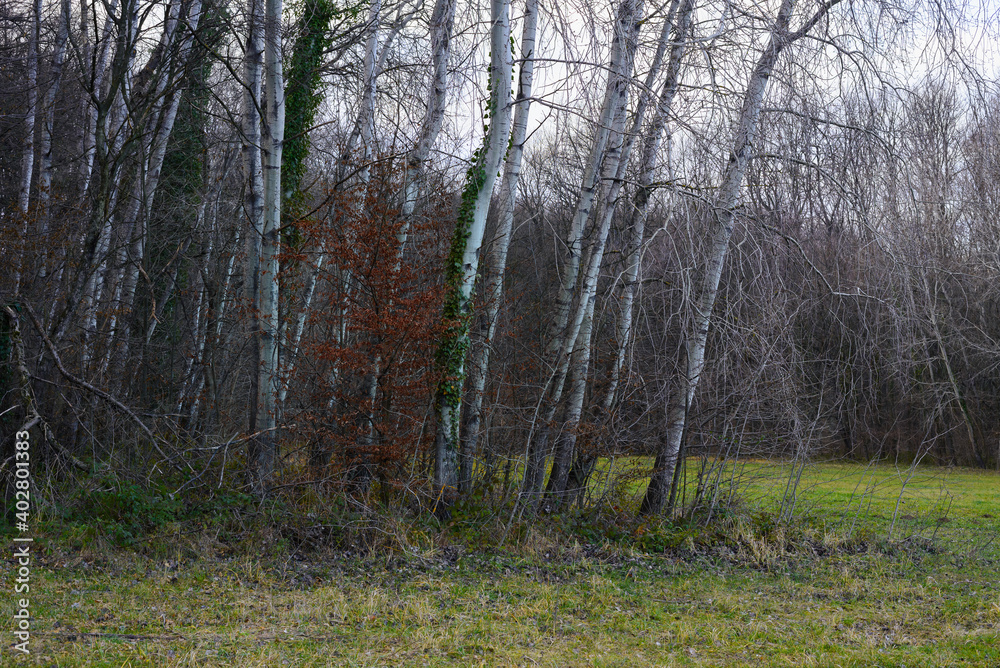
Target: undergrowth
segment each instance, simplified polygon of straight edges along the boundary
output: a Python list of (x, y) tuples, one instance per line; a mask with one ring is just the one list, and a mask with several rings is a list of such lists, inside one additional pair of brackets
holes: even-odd
[(444, 523), (420, 505), (389, 501), (381, 494), (353, 494), (306, 485), (285, 488), (264, 501), (234, 490), (199, 490), (172, 495), (167, 484), (146, 486), (109, 477), (93, 477), (59, 503), (48, 507), (36, 530), (69, 550), (91, 553), (124, 549), (153, 557), (172, 555), (192, 559), (250, 555), (274, 559), (295, 555), (308, 557), (340, 552), (431, 560), (450, 553), (506, 553), (571, 559), (585, 554), (613, 559), (622, 554), (670, 555), (687, 559), (706, 556), (761, 568), (774, 568), (788, 560), (890, 548), (900, 541), (887, 541), (869, 526), (847, 532), (819, 517), (807, 515), (781, 520), (772, 512), (738, 502), (709, 513), (688, 509), (669, 518), (642, 517), (624, 504), (572, 508), (528, 515), (518, 508), (512, 494), (503, 504), (479, 492), (458, 502)]

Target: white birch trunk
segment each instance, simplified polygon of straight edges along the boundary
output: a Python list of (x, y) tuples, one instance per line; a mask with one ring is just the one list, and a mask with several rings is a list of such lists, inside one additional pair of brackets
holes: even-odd
[(472, 291), (477, 273), (479, 256), (494, 185), (509, 143), (512, 110), (511, 99), (512, 58), (510, 40), (510, 0), (491, 0), (491, 94), (489, 104), (490, 124), (483, 153), (477, 156), (469, 172), (446, 270), (445, 330), (438, 355), (443, 375), (437, 391), (436, 403), (437, 423), (435, 470), (435, 486), (440, 492), (440, 511), (446, 511), (457, 495), (459, 434), (465, 358), (468, 346)]
[[(588, 301), (588, 307), (571, 363), (570, 390), (548, 490), (558, 496), (567, 495), (572, 499), (582, 494), (596, 459), (590, 455), (574, 458), (579, 422), (581, 418), (589, 363), (594, 300)], [(612, 215), (617, 205), (623, 178), (629, 162), (634, 142), (638, 137), (651, 99), (651, 94), (668, 45), (671, 31), (674, 32), (664, 90), (675, 91), (694, 0), (674, 0), (660, 34), (657, 50), (643, 88), (617, 174), (609, 189), (605, 215)], [(610, 412), (630, 334), (632, 290), (637, 280), (639, 253), (644, 233), (644, 215), (636, 225), (636, 213), (633, 206), (631, 214), (631, 234), (625, 279), (626, 287), (617, 329), (618, 351), (609, 386), (601, 406), (605, 414)], [(650, 138), (657, 134), (658, 123), (669, 111), (672, 94), (661, 96), (656, 116), (646, 139), (643, 162), (644, 168), (649, 155)], [(676, 16), (681, 3), (679, 18)]]
[[(574, 456), (579, 424), (583, 410), (591, 351), (590, 341), (592, 329), (592, 321), (600, 269), (613, 217), (619, 202), (634, 143), (644, 123), (646, 113), (651, 102), (649, 94), (642, 94), (635, 112), (630, 131), (626, 134), (620, 154), (611, 152), (606, 160), (606, 168), (616, 170), (607, 187), (606, 199), (598, 227), (598, 237), (593, 246), (580, 291), (579, 301), (570, 330), (574, 342), (570, 367), (570, 391), (564, 411), (563, 424), (556, 446), (547, 492), (560, 498), (568, 492), (571, 465)], [(677, 82), (684, 41), (693, 5), (692, 0), (684, 0), (677, 32), (678, 37), (673, 46), (664, 90), (671, 90), (670, 96), (661, 96), (658, 112), (662, 115), (668, 113)], [(657, 75), (667, 43), (671, 21), (669, 17), (661, 33), (657, 54), (643, 90), (650, 90)], [(631, 312), (631, 301), (627, 306)], [(642, 238), (640, 230), (639, 245)]]
[[(108, 110), (117, 94), (120, 78), (112, 83), (106, 97), (102, 97), (105, 76), (112, 43), (111, 37), (118, 0), (111, 0), (100, 36), (101, 50), (96, 54), (92, 53), (89, 37), (89, 17), (86, 0), (81, 3), (80, 30), (83, 42), (80, 67), (89, 77), (86, 93), (82, 103), (83, 129), (80, 146), (83, 157), (80, 169), (80, 190), (77, 205), (83, 210), (93, 179), (93, 165), (99, 151), (105, 159), (108, 152), (106, 129)], [(57, 322), (57, 302), (53, 301), (48, 320), (54, 323), (54, 338), (57, 343), (65, 336), (69, 324), (77, 309), (81, 307), (86, 311), (85, 299), (91, 289), (89, 284), (93, 273), (106, 256), (95, 253), (103, 247), (101, 235), (110, 233), (110, 227), (104, 228), (112, 208), (111, 197), (114, 191), (109, 184), (113, 179), (113, 175), (104, 170), (100, 175), (101, 190), (91, 208), (91, 225), (96, 228), (97, 238), (89, 244), (90, 252), (86, 260), (88, 268), (74, 280), (64, 272), (67, 245), (60, 246), (57, 262), (60, 266), (55, 277), (55, 283), (69, 281), (67, 305)], [(118, 38), (119, 46), (123, 48), (123, 41), (128, 45), (128, 37)], [(123, 76), (129, 75), (127, 64)]]
[(52, 60), (50, 80), (42, 105), (43, 116), (40, 139), (40, 159), (38, 184), (39, 212), (43, 227), (43, 234), (47, 231), (49, 222), (49, 205), (51, 194), (52, 166), (52, 136), (54, 127), (55, 99), (61, 86), (63, 66), (65, 59), (71, 16), (69, 0), (61, 0), (60, 4), (61, 8)]
[[(27, 103), (25, 122), (25, 135), (22, 145), (21, 178), (18, 199), (18, 212), (21, 218), (21, 228), (18, 242), (23, 243), (27, 234), (28, 226), (28, 211), (30, 196), (30, 188), (33, 176), (35, 145), (35, 128), (38, 103), (38, 83), (37, 79), (39, 55), (39, 45), (42, 7), (42, 0), (35, 0), (33, 4), (33, 16), (27, 51), (27, 65), (25, 78)], [(21, 263), (24, 257), (24, 251), (18, 254), (13, 278), (15, 295), (19, 293), (21, 280)]]
[(734, 212), (758, 127), (759, 116), (770, 75), (783, 49), (814, 26), (838, 0), (821, 6), (815, 15), (796, 33), (789, 33), (789, 23), (796, 0), (783, 0), (767, 43), (751, 74), (739, 117), (732, 150), (713, 206), (708, 256), (693, 307), (693, 323), (686, 335), (680, 374), (672, 403), (668, 408), (667, 432), (658, 452), (649, 484), (641, 506), (642, 514), (657, 514), (662, 512), (669, 499), (687, 417), (705, 362), (705, 354), (709, 328), (723, 268), (735, 223)]
[(281, 199), (281, 162), (284, 127), (284, 85), (282, 67), (281, 38), (282, 0), (265, 0), (265, 72), (264, 77), (266, 112), (263, 135), (264, 201), (264, 222), (260, 253), (260, 280), (255, 306), (258, 334), (257, 411), (256, 439), (252, 460), (252, 488), (257, 495), (265, 494), (273, 473), (278, 451), (276, 428), (278, 421), (278, 400), (281, 381), (279, 373), (279, 262)]
[[(546, 360), (552, 372), (541, 400), (538, 422), (529, 438), (525, 474), (522, 486), (522, 502), (530, 508), (536, 504), (544, 482), (546, 461), (548, 456), (550, 428), (561, 400), (574, 346), (588, 307), (586, 293), (590, 269), (578, 289), (584, 227), (589, 218), (595, 197), (600, 186), (599, 177), (602, 171), (617, 174), (621, 155), (619, 142), (623, 135), (627, 98), (643, 9), (643, 0), (622, 0), (615, 21), (616, 32), (612, 47), (611, 66), (599, 125), (586, 166), (580, 195), (567, 240), (563, 279), (558, 294), (546, 352)], [(592, 249), (590, 266), (596, 261), (595, 280), (601, 263), (607, 231), (603, 219), (598, 225), (598, 238)], [(616, 145), (609, 151), (605, 151), (612, 136)], [(576, 296), (577, 309), (571, 310)]]
[(363, 152), (363, 161), (358, 176), (358, 183), (362, 190), (358, 195), (363, 198), (363, 190), (370, 181), (370, 167), (374, 154), (374, 116), (377, 88), (377, 71), (379, 60), (379, 30), (381, 18), (381, 0), (371, 0), (368, 18), (368, 35), (363, 66), (364, 82), (358, 120)]
[[(188, 60), (194, 37), (202, 16), (202, 0), (193, 0), (190, 6), (185, 28), (175, 48), (174, 41), (178, 34), (180, 3), (174, 3), (162, 37), (164, 57), (154, 89), (153, 110), (147, 120), (154, 129), (152, 136), (145, 146), (145, 167), (137, 175), (123, 220), (125, 235), (120, 265), (122, 270), (108, 331), (108, 341), (116, 342), (118, 317), (127, 317), (132, 309), (148, 233), (148, 223), (161, 175), (163, 164), (183, 93), (178, 89), (171, 90), (165, 99), (161, 99), (168, 87), (175, 83)], [(127, 360), (129, 344), (127, 337), (123, 337), (119, 349), (121, 361)], [(203, 211), (204, 201), (195, 225), (199, 224)], [(152, 318), (151, 327), (159, 320)], [(146, 340), (152, 335), (149, 331)]]
[(503, 282), (513, 226), (516, 197), (527, 130), (532, 92), (538, 9), (538, 0), (527, 0), (524, 13), (520, 51), (521, 61), (510, 145), (504, 168), (499, 197), (500, 210), (498, 228), (490, 250), (490, 268), (483, 287), (484, 312), (470, 358), (467, 397), (463, 410), (460, 485), (463, 492), (472, 480), (473, 459), (476, 453), (482, 413), (482, 406), (492, 342), (495, 336), (502, 297)]
[[(194, 354), (187, 357), (181, 390), (178, 397), (176, 413), (181, 414), (185, 400), (190, 394), (192, 387), (196, 384), (194, 366), (197, 361), (199, 368), (203, 368), (205, 343), (208, 335), (207, 325), (209, 316), (208, 311), (210, 307), (208, 296), (209, 289), (207, 278), (212, 266), (215, 238), (214, 219), (205, 232), (206, 241), (202, 266), (197, 273), (198, 281), (200, 285), (191, 320), (191, 334)], [(207, 207), (207, 200), (203, 197), (199, 205), (197, 216), (196, 231), (204, 219), (204, 214)]]
[(586, 392), (591, 350), (590, 344), (593, 326), (593, 315), (596, 298), (592, 298), (587, 301), (582, 324), (577, 339), (577, 344), (572, 354), (569, 372), (569, 392), (563, 415), (561, 430), (557, 439), (553, 464), (546, 492), (561, 503), (564, 496), (571, 496), (582, 491), (582, 487), (576, 488), (575, 484), (585, 484), (585, 480), (579, 481), (575, 480), (571, 464), (574, 456), (578, 430)]
[[(89, 363), (93, 352), (91, 338), (97, 331), (97, 307), (103, 293), (108, 265), (108, 255), (114, 230), (114, 211), (119, 193), (118, 186), (122, 160), (119, 159), (128, 133), (134, 63), (139, 26), (138, 8), (135, 2), (123, 4), (124, 31), (119, 33), (114, 61), (113, 76), (106, 101), (99, 103), (95, 139), (95, 155), (99, 160), (100, 171), (98, 177), (100, 188), (93, 207), (95, 219), (99, 220), (100, 229), (91, 259), (82, 298), (83, 316), (83, 338), (81, 346), (81, 361), (84, 369)], [(110, 109), (105, 106), (110, 100)]]
[[(182, 92), (178, 89), (171, 90), (164, 101), (159, 100), (168, 86), (174, 84), (188, 61), (196, 31), (202, 18), (203, 6), (201, 0), (193, 0), (190, 5), (186, 25), (178, 47), (174, 48), (173, 43), (177, 30), (178, 18), (173, 18), (164, 30), (165, 58), (155, 90), (157, 108), (151, 116), (151, 123), (156, 128), (147, 148), (147, 164), (143, 178), (138, 178), (125, 218), (126, 228), (132, 230), (131, 262), (128, 267), (122, 292), (120, 310), (126, 314), (131, 312), (148, 234), (148, 224), (155, 196), (161, 176), (163, 164), (181, 100)], [(200, 222), (204, 209), (204, 200), (196, 224)], [(124, 339), (124, 351), (127, 358), (128, 342)], [(165, 55), (173, 52), (176, 56)]]
[(673, 100), (679, 85), (682, 59), (688, 43), (688, 37), (694, 5), (693, 0), (682, 0), (677, 19), (665, 77), (654, 117), (645, 138), (641, 158), (638, 188), (633, 199), (627, 228), (630, 232), (628, 244), (621, 308), (616, 327), (616, 341), (618, 345), (615, 360), (612, 366), (608, 387), (602, 401), (602, 410), (605, 415), (611, 414), (632, 334), (633, 308), (639, 285), (646, 216), (656, 174), (656, 167)]
[(104, 80), (111, 51), (111, 33), (114, 25), (113, 18), (118, 6), (118, 0), (111, 0), (100, 36), (100, 49), (93, 63), (90, 62), (91, 52), (88, 36), (89, 30), (89, 17), (85, 1), (81, 7), (81, 28), (84, 44), (83, 54), (84, 58), (83, 69), (90, 72), (89, 93), (90, 99), (84, 99), (84, 129), (81, 139), (81, 151), (83, 158), (81, 165), (79, 202), (83, 202), (89, 192), (97, 146), (97, 126)]
[(555, 305), (555, 314), (550, 327), (547, 352), (550, 357), (560, 355), (567, 346), (572, 346), (572, 342), (568, 342), (567, 326), (576, 288), (583, 247), (584, 228), (590, 217), (595, 197), (600, 187), (601, 166), (612, 128), (626, 86), (631, 75), (631, 66), (634, 55), (634, 40), (628, 39), (637, 29), (642, 10), (642, 0), (622, 0), (616, 14), (609, 72), (609, 78), (591, 149), (585, 164), (579, 197), (563, 251), (564, 260), (560, 285)]
[[(245, 209), (248, 219), (249, 229), (246, 235), (246, 266), (244, 270), (246, 294), (246, 299), (255, 309), (259, 306), (260, 261), (264, 224), (264, 189), (262, 159), (262, 134), (261, 130), (263, 61), (264, 55), (264, 20), (262, 0), (250, 0), (248, 11), (249, 32), (245, 48), (243, 94), (244, 137), (243, 158), (246, 182)], [(251, 394), (249, 409), (249, 433), (257, 432), (258, 417), (258, 356), (257, 352), (258, 322), (254, 313), (251, 331), (254, 348), (250, 372)], [(247, 475), (252, 483), (254, 476), (252, 461)]]
[(454, 23), (456, 0), (436, 0), (430, 23), (433, 66), (432, 78), (427, 94), (428, 104), (417, 141), (407, 157), (403, 189), (403, 200), (401, 210), (402, 224), (397, 235), (399, 246), (397, 253), (400, 263), (406, 245), (413, 212), (424, 182), (425, 165), (443, 122), (448, 84), (448, 67), (452, 29)]

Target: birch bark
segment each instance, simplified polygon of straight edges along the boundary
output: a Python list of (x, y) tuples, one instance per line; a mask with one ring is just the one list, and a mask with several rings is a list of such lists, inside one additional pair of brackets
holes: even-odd
[[(178, 31), (179, 14), (174, 15), (168, 23), (164, 32), (164, 58), (158, 80), (154, 88), (153, 111), (147, 120), (155, 129), (145, 148), (146, 168), (139, 170), (130, 200), (124, 216), (126, 243), (130, 243), (129, 253), (123, 253), (121, 266), (124, 274), (119, 280), (115, 302), (116, 307), (109, 326), (108, 340), (115, 343), (118, 319), (132, 311), (141, 265), (144, 259), (149, 220), (170, 138), (176, 119), (182, 93), (175, 85), (188, 62), (195, 33), (202, 17), (203, 3), (199, 0), (192, 0), (184, 27)], [(128, 357), (128, 337), (122, 337), (119, 358), (123, 363)]]
[[(546, 351), (546, 362), (552, 373), (540, 401), (537, 424), (529, 438), (521, 498), (526, 507), (533, 508), (537, 502), (544, 482), (550, 432), (562, 395), (574, 347), (588, 307), (587, 280), (596, 280), (608, 231), (603, 220), (598, 223), (591, 257), (596, 260), (597, 268), (592, 275), (589, 270), (581, 283), (579, 271), (583, 246), (583, 232), (600, 185), (602, 166), (605, 173), (616, 175), (620, 163), (628, 94), (644, 4), (642, 0), (622, 0), (616, 16), (610, 71), (598, 127), (585, 168), (581, 192), (566, 242), (564, 273), (557, 298)], [(606, 149), (612, 136), (614, 140), (611, 150)], [(574, 300), (578, 307), (573, 311)]]
[(584, 228), (590, 217), (594, 200), (600, 186), (601, 165), (616, 116), (620, 107), (631, 72), (632, 61), (634, 57), (635, 39), (629, 37), (637, 31), (642, 10), (643, 0), (621, 0), (616, 15), (609, 70), (609, 78), (591, 149), (585, 164), (580, 193), (563, 252), (564, 258), (561, 283), (555, 305), (555, 315), (551, 323), (547, 351), (550, 357), (555, 357), (563, 351), (568, 342), (567, 327), (576, 289), (583, 246)]
[(499, 224), (490, 251), (490, 267), (482, 289), (484, 312), (480, 320), (469, 364), (467, 399), (463, 408), (460, 472), (460, 491), (465, 492), (472, 480), (473, 464), (479, 437), (484, 392), (492, 343), (495, 336), (502, 297), (503, 282), (513, 225), (517, 190), (526, 138), (532, 92), (538, 8), (538, 0), (527, 0), (524, 13), (520, 51), (521, 59), (510, 146), (504, 168), (499, 197)]
[[(81, 32), (84, 45), (82, 52), (82, 66), (85, 71), (89, 71), (89, 99), (84, 98), (84, 131), (81, 138), (81, 151), (83, 158), (81, 165), (80, 191), (79, 202), (84, 202), (90, 189), (94, 162), (97, 152), (97, 136), (99, 119), (102, 115), (100, 110), (102, 93), (107, 66), (111, 51), (111, 33), (114, 26), (114, 18), (118, 5), (118, 0), (111, 0), (107, 8), (107, 16), (104, 22), (99, 41), (100, 48), (96, 53), (92, 52), (88, 37), (89, 25), (86, 2), (81, 3)], [(98, 28), (94, 25), (95, 35)]]
[(640, 509), (642, 514), (660, 514), (669, 499), (688, 412), (705, 364), (705, 353), (712, 313), (735, 222), (735, 208), (758, 128), (758, 121), (769, 78), (782, 51), (790, 44), (807, 33), (839, 0), (829, 0), (795, 34), (788, 31), (795, 0), (782, 0), (769, 40), (752, 71), (739, 116), (733, 145), (713, 207), (707, 260), (693, 306), (693, 321), (682, 348), (681, 372), (667, 419), (667, 432), (657, 454), (649, 484)]
[(279, 252), (282, 193), (281, 188), (281, 158), (284, 129), (284, 86), (282, 69), (281, 34), (282, 0), (265, 0), (265, 90), (266, 116), (263, 133), (264, 215), (260, 252), (259, 283), (255, 306), (258, 342), (256, 437), (251, 452), (251, 488), (259, 496), (265, 494), (272, 477), (278, 453), (276, 429), (280, 385), (278, 340), (279, 316)]
[(435, 486), (439, 492), (438, 510), (445, 513), (458, 494), (458, 457), (462, 391), (465, 377), (465, 358), (468, 351), (472, 292), (478, 268), (479, 255), (485, 232), (485, 225), (495, 182), (509, 144), (512, 108), (511, 101), (512, 58), (510, 39), (510, 0), (491, 0), (491, 91), (487, 112), (490, 123), (483, 149), (479, 150), (469, 171), (451, 247), (445, 268), (446, 294), (443, 317), (444, 331), (436, 358), (442, 375), (436, 394), (437, 431), (435, 445)]
[(60, 0), (60, 14), (52, 59), (50, 81), (42, 105), (43, 118), (40, 137), (40, 157), (38, 189), (40, 216), (45, 233), (49, 222), (49, 205), (51, 194), (52, 166), (52, 138), (54, 126), (55, 106), (55, 99), (60, 88), (68, 38), (71, 15), (69, 0)]
[[(571, 382), (560, 433), (556, 445), (547, 492), (559, 500), (566, 494), (586, 390), (591, 348), (590, 343), (592, 324), (599, 274), (613, 217), (618, 205), (635, 141), (644, 123), (646, 113), (651, 102), (649, 94), (640, 95), (630, 131), (624, 136), (624, 143), (620, 151), (611, 151), (606, 161), (606, 171), (615, 170), (607, 188), (606, 199), (598, 226), (598, 236), (592, 248), (580, 291), (579, 302), (570, 331), (577, 331), (570, 360)], [(676, 62), (677, 69), (668, 72), (666, 85), (676, 91), (676, 78), (693, 1), (685, 0), (671, 57), (671, 66)], [(662, 30), (654, 65), (648, 75), (644, 90), (650, 90), (660, 67), (670, 31), (670, 17)], [(665, 109), (660, 109), (664, 114), (669, 110), (669, 99)], [(675, 2), (670, 15), (676, 12)]]
[[(672, 27), (669, 20), (661, 37), (661, 48), (666, 48), (668, 31), (673, 31), (666, 73), (654, 116), (643, 141), (638, 188), (633, 198), (627, 226), (629, 237), (621, 307), (616, 327), (617, 348), (607, 388), (599, 408), (603, 419), (608, 419), (614, 404), (632, 333), (633, 306), (638, 288), (646, 217), (662, 140), (679, 82), (683, 57), (687, 47), (694, 4), (692, 0), (681, 0), (679, 9), (676, 2), (670, 13), (676, 8), (676, 22)], [(584, 488), (596, 461), (594, 456), (586, 454), (575, 458), (562, 487), (554, 488), (573, 494)], [(582, 394), (573, 392), (567, 414), (563, 437), (568, 441), (565, 447), (571, 450), (575, 445), (576, 429), (583, 407), (576, 408), (576, 402), (582, 402)], [(636, 138), (645, 108), (641, 105), (630, 138)], [(574, 384), (580, 382), (577, 378), (584, 377), (574, 369)], [(646, 90), (652, 90), (652, 81), (647, 81)], [(623, 173), (613, 186), (620, 184)], [(573, 453), (563, 453), (567, 460)]]
[[(18, 212), (21, 218), (19, 242), (23, 244), (28, 233), (28, 211), (34, 163), (35, 143), (35, 129), (38, 103), (38, 83), (37, 79), (39, 55), (39, 43), (42, 7), (42, 0), (35, 0), (33, 4), (33, 14), (27, 52), (26, 85), (27, 106), (24, 129), (25, 134), (22, 145), (21, 176), (18, 199)], [(21, 266), (25, 253), (21, 252), (18, 256), (13, 278), (15, 295), (19, 293), (21, 281)]]
[[(243, 156), (246, 183), (245, 206), (249, 229), (246, 235), (246, 254), (245, 281), (247, 302), (257, 308), (260, 280), (260, 259), (264, 226), (264, 189), (262, 160), (261, 103), (264, 43), (264, 21), (262, 0), (250, 0), (248, 8), (248, 32), (245, 50), (243, 92), (244, 139)], [(257, 317), (254, 313), (251, 331), (254, 348), (249, 376), (251, 385), (249, 413), (249, 433), (256, 433), (258, 418), (258, 357), (256, 353), (258, 330)], [(252, 469), (247, 475), (252, 482), (253, 476)]]
[(443, 122), (448, 84), (448, 67), (451, 39), (457, 0), (436, 0), (430, 23), (433, 66), (432, 80), (427, 93), (428, 103), (416, 143), (407, 156), (401, 212), (402, 224), (397, 235), (399, 246), (397, 253), (397, 262), (401, 262), (406, 243), (414, 209), (424, 182), (425, 163), (429, 157), (430, 150), (440, 131)]

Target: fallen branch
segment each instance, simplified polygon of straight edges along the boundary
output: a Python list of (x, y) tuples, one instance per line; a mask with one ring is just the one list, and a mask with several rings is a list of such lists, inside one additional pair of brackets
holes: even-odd
[(40, 636), (61, 637), (71, 640), (78, 638), (88, 637), (97, 638), (113, 638), (129, 640), (188, 640), (185, 636), (178, 634), (160, 636), (117, 633), (83, 632), (32, 632)]
[(45, 442), (61, 457), (80, 471), (89, 471), (89, 467), (74, 455), (58, 441), (48, 424), (40, 414), (37, 409), (36, 401), (30, 383), (30, 376), (24, 358), (24, 348), (20, 331), (18, 314), (9, 306), (5, 305), (3, 309), (10, 324), (11, 354), (11, 363), (19, 377), (19, 393), (26, 420), (19, 431), (28, 431), (36, 425), (40, 425)]
[(60, 374), (70, 382), (98, 396), (111, 404), (124, 413), (136, 423), (149, 438), (152, 444), (163, 458), (183, 473), (184, 468), (175, 461), (173, 457), (168, 456), (159, 445), (156, 437), (144, 422), (129, 408), (115, 397), (85, 381), (76, 377), (66, 370), (54, 345), (49, 338), (37, 317), (29, 305), (25, 304), (25, 308), (32, 322), (52, 356)]

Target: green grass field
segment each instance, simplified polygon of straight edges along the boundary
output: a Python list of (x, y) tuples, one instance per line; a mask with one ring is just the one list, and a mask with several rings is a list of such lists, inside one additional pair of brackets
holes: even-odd
[[(1000, 512), (1000, 476), (992, 472), (822, 464), (802, 470), (795, 514), (810, 516), (796, 539), (782, 539), (782, 525), (758, 532), (751, 518), (779, 512), (791, 467), (767, 462), (743, 462), (732, 479), (748, 519), (730, 520), (732, 540), (647, 555), (626, 541), (590, 546), (546, 530), (543, 516), (500, 550), (480, 550), (453, 534), (412, 530), (415, 549), (404, 555), (376, 549), (294, 557), (261, 549), (259, 556), (193, 557), (190, 549), (121, 550), (96, 541), (80, 546), (56, 531), (37, 536), (31, 584), (31, 656), (15, 655), (6, 634), (0, 665), (83, 666), (661, 666), (1000, 666)], [(15, 568), (2, 570), (3, 617), (12, 625)], [(640, 482), (618, 475), (614, 492), (626, 501), (642, 491)], [(698, 463), (689, 461), (687, 490), (693, 495)], [(627, 461), (604, 466), (620, 472), (643, 462)]]
[[(686, 462), (684, 500), (693, 498), (698, 487), (699, 470), (710, 471), (705, 477), (708, 487), (719, 481), (717, 496), (724, 502), (730, 493), (743, 504), (762, 511), (780, 513), (784, 497), (792, 504), (790, 514), (821, 520), (839, 531), (859, 530), (886, 536), (899, 538), (929, 532), (947, 538), (958, 529), (976, 530), (981, 527), (998, 526), (993, 520), (1000, 516), (1000, 473), (973, 469), (898, 466), (890, 462), (858, 463), (814, 463), (799, 467), (789, 463), (758, 460), (703, 463), (693, 458)], [(603, 462), (595, 477), (595, 494), (608, 493), (608, 487), (619, 486), (610, 493), (623, 495), (633, 507), (637, 507), (646, 486), (651, 461), (647, 458), (624, 458), (614, 463)]]

